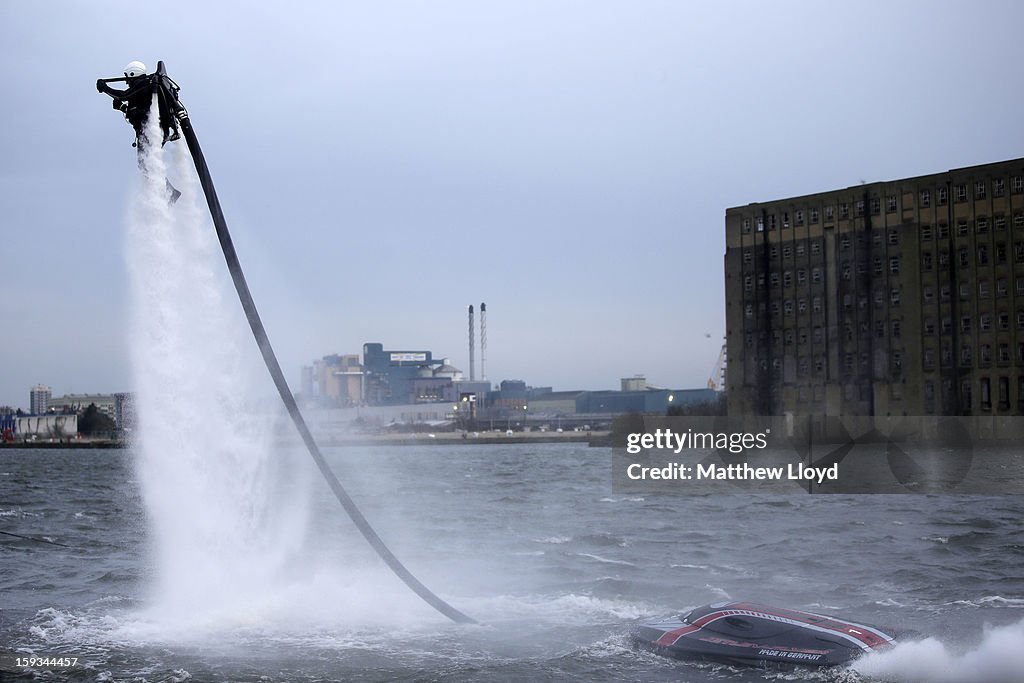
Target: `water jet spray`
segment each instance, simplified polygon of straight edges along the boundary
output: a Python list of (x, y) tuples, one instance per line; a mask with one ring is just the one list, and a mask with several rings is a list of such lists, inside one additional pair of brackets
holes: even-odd
[[(138, 134), (142, 132), (146, 119), (137, 112), (148, 111), (155, 96), (165, 143), (184, 137), (203, 189), (224, 257), (241, 304), (267, 368), (294, 425), (316, 465), (337, 499), (363, 536), (392, 571), (415, 593), (438, 611), (457, 623), (477, 623), (473, 619), (452, 606), (431, 591), (411, 573), (391, 551), (372, 527), (326, 462), (299, 409), (282, 371), (247, 284), (218, 199), (209, 169), (187, 112), (178, 99), (179, 86), (167, 76), (164, 65), (160, 60), (154, 73), (146, 75), (144, 64), (133, 62), (123, 78), (99, 79), (96, 84), (98, 91), (114, 97), (114, 108), (123, 112)], [(123, 82), (129, 87), (124, 91), (112, 89), (108, 83)], [(143, 144), (145, 140), (141, 135), (137, 144)]]

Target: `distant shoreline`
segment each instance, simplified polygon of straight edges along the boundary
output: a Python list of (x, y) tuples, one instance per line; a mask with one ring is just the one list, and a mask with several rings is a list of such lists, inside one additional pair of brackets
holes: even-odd
[[(462, 432), (454, 432), (367, 435), (317, 440), (321, 447), (370, 446), (389, 445), (399, 446), (428, 445), (480, 445), (542, 443), (584, 443), (592, 445), (606, 445), (609, 433), (605, 431), (575, 432), (515, 432), (511, 435), (489, 432), (480, 432), (474, 437), (472, 432), (464, 436)], [(62, 442), (38, 441), (0, 443), (0, 449), (116, 449), (129, 448), (133, 444), (125, 441), (76, 439)], [(300, 445), (300, 441), (296, 438), (276, 442), (280, 445)]]

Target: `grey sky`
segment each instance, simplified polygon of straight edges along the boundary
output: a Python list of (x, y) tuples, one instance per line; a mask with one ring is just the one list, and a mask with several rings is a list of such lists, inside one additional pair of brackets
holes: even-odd
[(615, 388), (619, 377), (641, 373), (660, 386), (703, 387), (724, 334), (723, 219), (728, 206), (1022, 156), (1021, 134), (1024, 4), (1016, 2), (718, 3), (665, 2), (171, 3), (0, 3), (0, 67), (5, 95), (0, 117), (0, 184), (2, 317), (0, 321), (0, 403), (27, 407), (29, 387), (43, 381), (58, 393), (130, 390), (123, 214), (136, 169), (130, 128), (93, 87), (96, 77), (118, 75), (128, 60), (166, 61), (203, 144), (253, 292), (288, 376), (296, 384), (299, 366), (327, 353), (358, 353), (366, 340), (394, 348), (428, 348), (467, 371), (465, 305), (488, 302), (488, 377), (568, 388)]

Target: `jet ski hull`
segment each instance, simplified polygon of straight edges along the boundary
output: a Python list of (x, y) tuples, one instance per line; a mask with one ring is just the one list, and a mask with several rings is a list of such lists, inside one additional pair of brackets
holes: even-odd
[(637, 625), (632, 637), (639, 646), (680, 659), (709, 661), (734, 665), (768, 667), (825, 667), (845, 664), (868, 652), (887, 649), (894, 643), (894, 636), (876, 627), (829, 616), (749, 602), (728, 602), (698, 607), (685, 616), (663, 619)]

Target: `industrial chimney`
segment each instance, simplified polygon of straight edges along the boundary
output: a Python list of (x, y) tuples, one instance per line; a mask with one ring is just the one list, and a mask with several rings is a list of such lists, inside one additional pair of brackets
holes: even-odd
[(468, 323), (469, 345), (469, 375), (470, 381), (475, 381), (475, 362), (474, 358), (475, 352), (474, 323), (474, 309), (473, 305), (468, 305)]
[(487, 341), (486, 316), (486, 304), (481, 302), (480, 307), (480, 364), (481, 380), (486, 380), (485, 362)]

